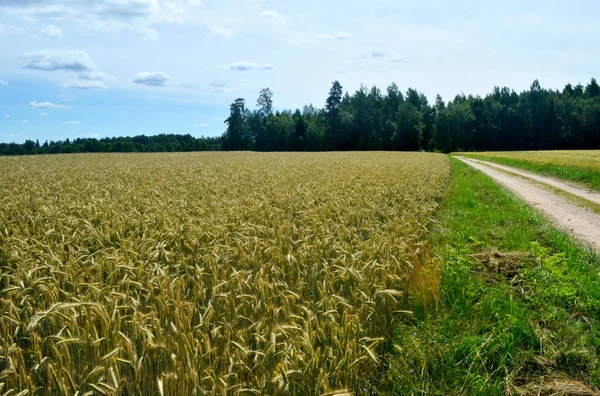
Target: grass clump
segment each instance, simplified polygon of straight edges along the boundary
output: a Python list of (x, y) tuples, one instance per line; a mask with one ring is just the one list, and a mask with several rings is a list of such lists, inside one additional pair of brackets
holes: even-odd
[(577, 245), (565, 234), (554, 229), (536, 212), (481, 173), (456, 160), (452, 160), (453, 177), (447, 195), (439, 212), (439, 227), (431, 237), (440, 248), (438, 254), (445, 259), (440, 286), (440, 308), (433, 315), (415, 316), (396, 328), (395, 353), (390, 359), (390, 393), (403, 394), (570, 394), (594, 394), (600, 384), (600, 276), (598, 272), (600, 261), (594, 253)]

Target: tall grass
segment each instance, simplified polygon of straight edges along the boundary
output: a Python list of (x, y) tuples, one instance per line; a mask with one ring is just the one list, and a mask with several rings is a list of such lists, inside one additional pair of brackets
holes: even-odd
[(215, 154), (81, 155), (0, 159), (0, 306), (0, 389), (4, 392), (84, 394), (340, 394), (352, 392), (374, 392), (382, 355), (390, 350), (395, 318), (435, 306), (438, 278), (423, 240), (450, 174), (448, 159), (437, 154), (360, 153), (290, 154), (219, 153)]

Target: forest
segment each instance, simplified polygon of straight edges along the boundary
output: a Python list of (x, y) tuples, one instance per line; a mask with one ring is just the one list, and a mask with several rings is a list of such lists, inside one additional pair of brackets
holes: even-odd
[(542, 88), (538, 80), (534, 81), (528, 90), (518, 93), (507, 87), (496, 87), (484, 97), (460, 94), (446, 104), (439, 94), (431, 104), (425, 95), (412, 87), (403, 93), (394, 82), (383, 93), (379, 88), (362, 86), (353, 94), (346, 92), (338, 81), (333, 82), (323, 109), (307, 104), (303, 109), (274, 111), (274, 93), (268, 87), (261, 90), (254, 110), (248, 109), (244, 98), (238, 98), (231, 104), (229, 117), (225, 120), (226, 130), (221, 137), (207, 137), (195, 138), (189, 135), (168, 135), (125, 137), (97, 139), (90, 138), (41, 143), (28, 140), (23, 144), (0, 144), (0, 155), (45, 154), (87, 152), (136, 152), (242, 150), (265, 151), (344, 151), (353, 150), (428, 151), (452, 152), (459, 151), (490, 151), (568, 149), (600, 149), (600, 86), (593, 77), (588, 84), (566, 85), (562, 91)]
[(116, 152), (180, 152), (203, 151), (221, 151), (221, 137), (207, 137), (195, 138), (190, 135), (161, 134), (154, 136), (116, 137), (99, 139), (91, 138), (78, 138), (73, 140), (67, 139), (63, 141), (51, 141), (40, 144), (39, 140), (26, 140), (24, 144), (9, 143), (0, 143), (0, 155), (20, 155), (43, 154)]

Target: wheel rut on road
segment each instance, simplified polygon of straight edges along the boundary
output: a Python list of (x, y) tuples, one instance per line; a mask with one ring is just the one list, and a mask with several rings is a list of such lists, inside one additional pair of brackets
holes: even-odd
[[(571, 203), (564, 198), (523, 178), (524, 177), (536, 182), (543, 183), (562, 190), (594, 203), (600, 204), (600, 194), (566, 183), (527, 172), (514, 168), (459, 156), (453, 157), (484, 173), (514, 193), (524, 201), (538, 209), (560, 229), (564, 230), (591, 247), (600, 254), (600, 215), (596, 214), (590, 210)], [(514, 175), (509, 174), (505, 172), (513, 173)]]

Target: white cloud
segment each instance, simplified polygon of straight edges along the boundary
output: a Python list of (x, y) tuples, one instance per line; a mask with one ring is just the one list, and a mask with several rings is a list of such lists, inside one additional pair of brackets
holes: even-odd
[(99, 29), (108, 28), (126, 28), (138, 24), (142, 24), (161, 20), (161, 8), (158, 0), (97, 0), (93, 1), (77, 0), (52, 1), (40, 0), (3, 0), (0, 6), (0, 10), (5, 14), (17, 16), (30, 21), (40, 20), (49, 21), (76, 21), (85, 26)]
[(210, 125), (203, 123), (201, 124), (194, 124), (195, 127), (199, 127), (204, 128), (202, 127), (207, 127)]
[(132, 81), (136, 84), (149, 86), (156, 87), (164, 87), (170, 79), (170, 76), (166, 73), (161, 71), (151, 72), (147, 72), (143, 71), (136, 74)]
[(269, 70), (273, 69), (273, 65), (269, 64), (259, 64), (247, 61), (238, 61), (225, 66), (223, 67), (228, 70), (240, 71), (259, 70)]
[(12, 116), (9, 114), (5, 114), (6, 119), (7, 118), (10, 118)]
[(26, 53), (21, 56), (29, 60), (24, 68), (47, 71), (69, 71), (73, 72), (66, 81), (60, 85), (65, 88), (84, 90), (91, 90), (108, 89), (107, 82), (116, 80), (114, 77), (102, 72), (98, 71), (95, 65), (88, 54), (84, 51), (64, 50), (59, 51), (46, 49), (44, 50)]
[(322, 33), (318, 35), (318, 38), (322, 40), (341, 40), (350, 38), (352, 35), (348, 33), (344, 32), (338, 32), (340, 33), (332, 34), (326, 34)]
[(5, 86), (5, 87), (9, 85), (9, 83), (8, 82), (4, 80), (0, 80), (0, 86)]
[(54, 38), (63, 38), (63, 32), (60, 28), (56, 26), (51, 24), (42, 29), (42, 33)]
[(27, 123), (30, 121), (26, 120), (23, 120), (22, 123)]
[(30, 108), (37, 109), (69, 109), (69, 106), (51, 103), (52, 102), (41, 102), (33, 101), (28, 104), (29, 109)]
[(96, 69), (96, 67), (87, 53), (83, 51), (66, 50), (60, 50), (58, 51), (45, 49), (45, 50), (30, 52), (22, 55), (30, 61), (23, 67), (31, 69), (47, 71), (66, 70), (78, 72), (87, 71), (92, 71)]
[(78, 89), (83, 90), (87, 90), (108, 89), (106, 82), (117, 80), (113, 77), (105, 73), (95, 71), (93, 72), (86, 72), (78, 73), (73, 75), (66, 81), (61, 84), (64, 88)]
[(78, 125), (83, 123), (79, 121), (68, 121), (66, 122), (62, 122), (62, 125)]
[(230, 39), (236, 36), (237, 32), (235, 30), (221, 26), (220, 26), (213, 24), (208, 24), (209, 31), (207, 35), (208, 38), (220, 37), (228, 39)]
[[(137, 35), (152, 39), (157, 38), (158, 34), (153, 26), (166, 23), (183, 23), (190, 14), (190, 7), (202, 5), (202, 1), (198, 0), (47, 0), (0, 0), (0, 15), (4, 15), (13, 20), (25, 21), (31, 25), (35, 23), (52, 24), (68, 23), (87, 30), (92, 29), (112, 33), (122, 30), (127, 30)], [(0, 34), (20, 34), (22, 29), (18, 29), (11, 26), (0, 25)], [(50, 36), (63, 37), (56, 30)]]
[(49, 116), (49, 113), (43, 112), (38, 114), (41, 116)]
[(287, 23), (287, 19), (284, 15), (277, 11), (273, 10), (266, 10), (262, 12), (260, 16), (267, 21), (276, 26), (282, 26), (286, 24)]

